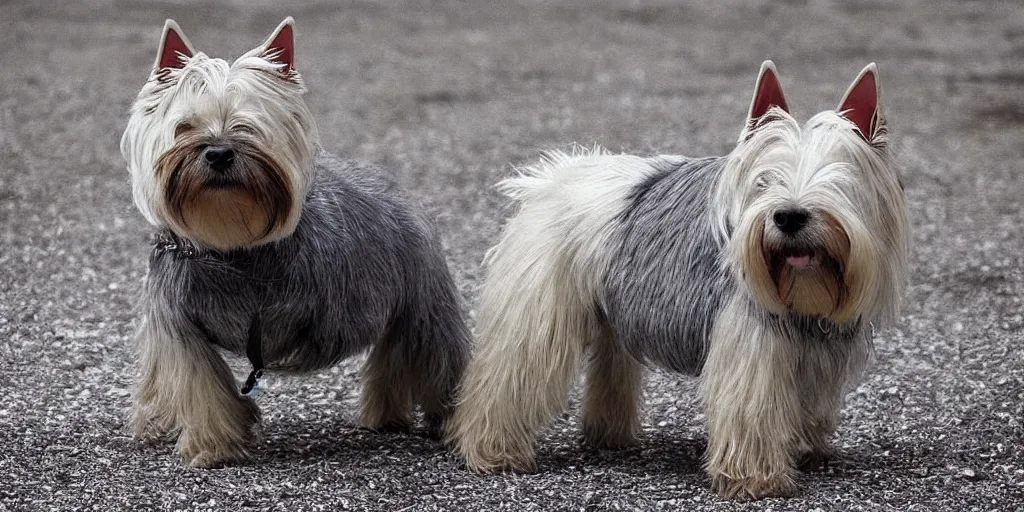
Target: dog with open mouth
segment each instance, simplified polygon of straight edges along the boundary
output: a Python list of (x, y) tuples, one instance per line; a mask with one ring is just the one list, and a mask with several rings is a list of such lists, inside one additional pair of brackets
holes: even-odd
[(472, 471), (534, 470), (536, 436), (554, 415), (563, 410), (580, 361), (588, 354), (582, 420), (584, 441), (599, 447), (633, 444), (638, 431), (644, 365), (700, 376), (709, 440), (704, 464), (714, 489), (725, 498), (791, 495), (799, 462), (827, 457), (845, 392), (869, 360), (873, 323), (895, 318), (905, 280), (909, 239), (906, 201), (890, 152), (876, 65), (864, 67), (834, 110), (821, 111), (801, 126), (791, 115), (773, 63), (764, 62), (737, 146), (725, 157), (639, 156), (609, 154), (600, 150), (550, 154), (500, 186), (519, 206), (487, 260), (488, 267), (477, 312), (477, 345), (463, 381), (450, 435)]

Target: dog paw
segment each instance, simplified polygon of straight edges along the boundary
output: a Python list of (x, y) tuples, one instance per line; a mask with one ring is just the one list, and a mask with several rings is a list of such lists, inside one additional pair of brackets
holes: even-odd
[(626, 448), (637, 445), (637, 436), (634, 429), (630, 428), (624, 429), (611, 429), (604, 425), (596, 426), (584, 423), (582, 439), (583, 443), (587, 446), (599, 449), (609, 449), (613, 450)]
[(239, 462), (248, 458), (249, 454), (246, 444), (252, 440), (248, 436), (222, 435), (225, 433), (201, 432), (193, 428), (184, 430), (178, 441), (178, 449), (184, 463), (190, 466), (200, 468), (213, 468)]
[(364, 423), (364, 428), (380, 433), (407, 433), (411, 431), (412, 425), (410, 421), (403, 419), (392, 419), (371, 423)]
[(260, 412), (253, 401), (244, 398), (237, 403), (242, 406), (234, 408), (230, 414), (223, 412), (215, 418), (208, 417), (206, 422), (198, 423), (183, 429), (178, 440), (178, 450), (184, 462), (190, 466), (204, 468), (217, 467), (247, 459), (249, 455), (248, 447), (261, 436)]
[(242, 447), (235, 447), (231, 448), (221, 448), (214, 450), (204, 450), (192, 455), (182, 454), (185, 463), (191, 467), (208, 469), (221, 467), (246, 460), (248, 457), (248, 452)]
[(213, 468), (240, 462), (247, 459), (249, 455), (245, 439), (225, 439), (215, 440), (209, 438), (198, 440), (194, 434), (186, 430), (179, 439), (179, 452), (184, 463), (190, 466), (198, 468)]
[(787, 474), (734, 478), (720, 474), (712, 476), (712, 489), (723, 499), (741, 500), (758, 499), (770, 497), (785, 497), (794, 495), (797, 489), (793, 478)]
[(427, 414), (424, 419), (425, 427), (425, 436), (436, 441), (441, 441), (444, 439), (446, 431), (446, 417), (439, 415)]
[(534, 473), (537, 469), (535, 458), (533, 454), (525, 455), (501, 454), (490, 454), (486, 455), (476, 454), (467, 454), (465, 458), (467, 468), (475, 474), (482, 475), (510, 472), (517, 473)]

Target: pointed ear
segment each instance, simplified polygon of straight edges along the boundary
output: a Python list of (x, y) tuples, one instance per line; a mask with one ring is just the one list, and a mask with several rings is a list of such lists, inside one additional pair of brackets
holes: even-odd
[(292, 73), (295, 67), (294, 52), (294, 32), (293, 34), (294, 19), (289, 16), (283, 20), (263, 45), (263, 55), (267, 60), (285, 65), (280, 71), (286, 76)]
[(774, 64), (771, 60), (767, 60), (762, 63), (756, 84), (754, 95), (747, 116), (748, 121), (760, 118), (772, 107), (778, 107), (785, 111), (789, 112), (787, 103), (782, 90)]
[(875, 63), (870, 63), (861, 72), (846, 91), (837, 109), (838, 113), (856, 125), (863, 137), (869, 142), (873, 140), (885, 124), (881, 114), (881, 90), (879, 84), (877, 67)]
[(184, 66), (184, 60), (193, 57), (196, 52), (175, 21), (171, 19), (167, 19), (164, 26), (161, 42), (157, 58), (154, 64), (154, 69), (157, 70), (168, 68), (180, 68)]

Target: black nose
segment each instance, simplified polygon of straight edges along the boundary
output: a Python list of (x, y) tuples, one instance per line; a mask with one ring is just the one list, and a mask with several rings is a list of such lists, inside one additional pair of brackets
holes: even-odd
[(795, 209), (789, 210), (780, 210), (775, 212), (773, 216), (773, 220), (778, 229), (784, 233), (791, 235), (796, 233), (804, 227), (808, 221), (809, 215), (807, 210)]
[(203, 154), (204, 159), (214, 171), (222, 171), (227, 169), (233, 163), (234, 157), (234, 151), (230, 147), (224, 146), (208, 146)]

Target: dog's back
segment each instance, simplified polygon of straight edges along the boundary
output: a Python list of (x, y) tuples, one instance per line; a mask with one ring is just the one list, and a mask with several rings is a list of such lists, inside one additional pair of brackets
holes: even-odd
[[(557, 279), (588, 297), (592, 303), (581, 305), (609, 325), (616, 342), (635, 358), (678, 371), (700, 373), (713, 320), (733, 285), (722, 263), (721, 248), (708, 217), (711, 191), (721, 173), (722, 158), (688, 158), (680, 156), (643, 157), (607, 154), (598, 149), (571, 155), (556, 152), (547, 154), (543, 162), (500, 184), (501, 189), (520, 204), (514, 220), (522, 229), (506, 229), (507, 235), (491, 254), (504, 254), (501, 261), (491, 257), (490, 265), (560, 266), (545, 279)], [(511, 238), (518, 232), (535, 238), (532, 244), (516, 244)], [(521, 274), (495, 268), (491, 272), (492, 280)], [(554, 254), (564, 255), (555, 264), (544, 259)], [(543, 251), (536, 244), (536, 236), (545, 238)], [(480, 306), (485, 309), (490, 301), (486, 297)]]

